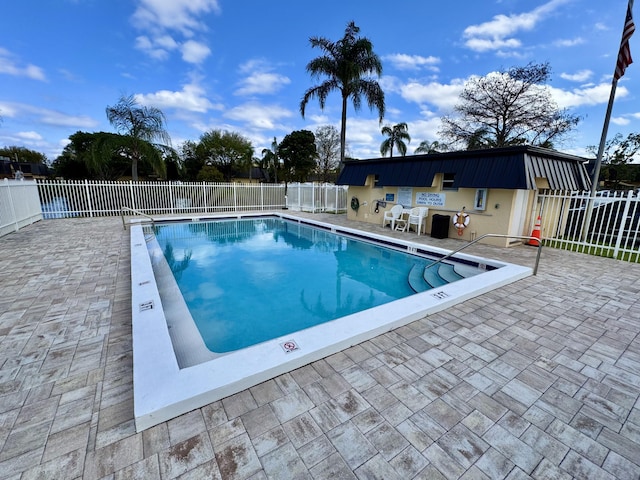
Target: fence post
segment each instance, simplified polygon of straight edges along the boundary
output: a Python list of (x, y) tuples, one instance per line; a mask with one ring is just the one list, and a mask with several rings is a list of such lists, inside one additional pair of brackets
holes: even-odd
[(265, 209), (264, 200), (264, 185), (265, 184), (261, 183), (260, 184), (261, 201), (260, 199), (261, 206), (261, 210), (263, 210)]
[(12, 214), (13, 218), (14, 227), (14, 231), (18, 231), (19, 228), (17, 219), (17, 215), (14, 206), (11, 189), (11, 185), (8, 179), (5, 178), (4, 180), (6, 184), (8, 194), (9, 202), (9, 208)]
[(317, 214), (316, 209), (316, 203), (317, 205), (316, 197), (316, 193), (319, 193), (320, 196), (322, 196), (322, 191), (321, 187), (314, 182), (313, 182), (312, 186), (313, 186), (312, 190), (313, 194), (312, 207), (312, 212)]
[(174, 214), (174, 207), (173, 188), (173, 184), (171, 183), (169, 183), (169, 191), (170, 209), (171, 213)]
[(87, 204), (89, 208), (89, 216), (93, 218), (93, 210), (92, 208), (91, 197), (89, 189), (89, 184), (87, 179), (86, 178), (84, 182), (85, 184), (85, 193), (87, 200)]
[(234, 182), (232, 183), (233, 189), (233, 193), (234, 207), (234, 211), (236, 212), (238, 211), (237, 204), (237, 194), (236, 183)]
[(131, 179), (129, 182), (130, 193), (131, 201), (131, 208), (134, 210), (136, 210), (135, 202), (134, 197), (133, 185), (133, 181)]

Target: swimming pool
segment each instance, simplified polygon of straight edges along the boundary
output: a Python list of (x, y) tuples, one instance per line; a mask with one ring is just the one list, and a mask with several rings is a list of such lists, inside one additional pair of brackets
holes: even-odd
[[(155, 238), (146, 238), (142, 226), (133, 226), (131, 231), (132, 305), (134, 364), (134, 404), (136, 429), (140, 431), (314, 361), (487, 291), (532, 274), (532, 269), (467, 255), (456, 255), (464, 264), (480, 266), (487, 271), (481, 275), (465, 279), (349, 314), (313, 327), (289, 333), (223, 354), (212, 352), (206, 347), (193, 321), (182, 321), (180, 328), (172, 322), (190, 316), (184, 297), (170, 271), (170, 266), (165, 262), (166, 271), (155, 276), (152, 266), (152, 255), (148, 254), (147, 241), (154, 242)], [(230, 215), (221, 220), (232, 223), (242, 219), (270, 218), (276, 221), (290, 220), (296, 228), (317, 228), (322, 232), (378, 242), (395, 250), (418, 254), (441, 256), (447, 252), (405, 241), (283, 214), (263, 215)], [(180, 350), (188, 352), (188, 369), (180, 366)], [(200, 224), (204, 219), (195, 219)]]
[[(190, 223), (174, 222), (157, 225), (153, 228), (154, 236), (148, 243), (157, 283), (170, 285), (174, 279), (188, 308), (179, 318), (191, 316), (207, 348), (214, 353), (223, 354), (374, 307), (483, 272), (483, 268), (460, 262), (441, 263), (431, 269), (424, 268), (436, 258), (427, 258), (401, 250), (277, 217), (259, 217)], [(176, 353), (180, 367), (192, 366), (193, 346)], [(167, 319), (171, 326), (170, 331), (173, 340), (182, 324)]]

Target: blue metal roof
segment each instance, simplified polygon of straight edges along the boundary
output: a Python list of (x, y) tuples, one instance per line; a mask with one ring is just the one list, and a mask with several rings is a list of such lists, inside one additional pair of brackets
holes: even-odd
[(439, 173), (454, 174), (453, 188), (536, 189), (536, 178), (546, 178), (552, 190), (566, 190), (570, 191), (589, 190), (591, 185), (585, 166), (588, 159), (539, 147), (525, 146), (514, 147), (385, 158), (347, 161), (337, 181), (340, 185), (364, 185), (368, 175), (377, 175), (377, 186), (397, 186), (428, 187), (432, 186), (434, 176)]

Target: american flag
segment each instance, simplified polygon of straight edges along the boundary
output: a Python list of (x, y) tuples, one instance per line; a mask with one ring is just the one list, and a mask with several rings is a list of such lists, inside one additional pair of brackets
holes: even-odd
[(614, 79), (617, 80), (624, 75), (626, 68), (633, 62), (631, 55), (629, 44), (629, 40), (635, 30), (635, 25), (632, 16), (631, 7), (629, 4), (627, 11), (625, 23), (622, 38), (615, 71), (614, 75)]

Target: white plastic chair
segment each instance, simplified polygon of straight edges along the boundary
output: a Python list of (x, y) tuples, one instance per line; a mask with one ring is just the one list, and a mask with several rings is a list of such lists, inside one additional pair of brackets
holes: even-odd
[(403, 212), (403, 205), (395, 205), (389, 210), (384, 212), (383, 219), (383, 229), (387, 223), (391, 223), (391, 230), (395, 230), (395, 222), (399, 219)]
[(420, 235), (424, 224), (426, 226), (426, 218), (428, 214), (428, 207), (415, 207), (410, 210), (409, 215), (407, 222), (407, 227), (410, 231), (412, 225), (416, 227), (417, 234)]

